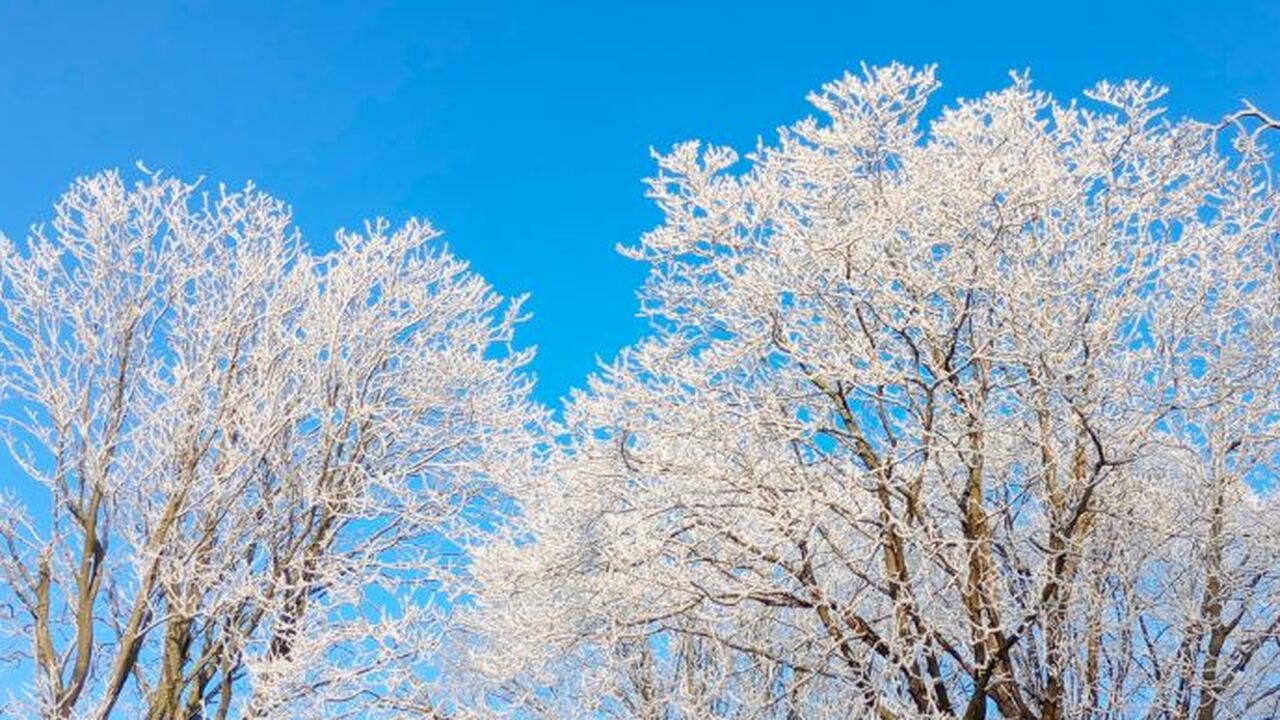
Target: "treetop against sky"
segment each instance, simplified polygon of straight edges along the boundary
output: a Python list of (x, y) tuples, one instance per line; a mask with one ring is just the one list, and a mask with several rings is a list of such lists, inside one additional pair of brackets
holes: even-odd
[(1037, 9), (1010, 6), (786, 12), (748, 6), (603, 10), (450, 5), (299, 11), (198, 4), (71, 12), (0, 6), (1, 58), (29, 63), (0, 80), (0, 94), (20, 107), (0, 150), (20, 171), (0, 177), (0, 228), (15, 214), (31, 229), (0, 234), (0, 669), (0, 717), (177, 719), (290, 717), (907, 719), (1274, 718), (1280, 703), (1280, 195), (1275, 184), (1277, 75), (1259, 48), (1277, 39), (1277, 11), (1267, 6)]
[(539, 398), (554, 402), (605, 358), (644, 333), (633, 295), (645, 270), (614, 252), (660, 221), (640, 182), (654, 170), (648, 153), (694, 137), (746, 151), (808, 111), (804, 94), (862, 62), (939, 63), (941, 86), (934, 107), (1002, 85), (1009, 70), (1031, 69), (1037, 87), (1070, 98), (1102, 79), (1151, 78), (1174, 89), (1165, 101), (1172, 116), (1219, 117), (1247, 97), (1264, 107), (1280, 107), (1280, 78), (1270, 52), (1280, 41), (1280, 11), (1273, 2), (905, 3), (847, 2), (783, 9), (765, 2), (532, 3), (446, 2), (277, 5), (237, 2), (79, 4), (72, 10), (38, 3), (0, 2), (0, 168), (0, 230), (20, 238), (75, 176), (143, 163), (183, 178), (205, 177), (236, 187), (249, 180), (290, 204), (308, 242), (323, 250), (339, 226), (358, 230), (369, 217), (426, 217), (446, 233), (445, 240), (506, 296), (531, 294), (522, 339), (538, 347)]

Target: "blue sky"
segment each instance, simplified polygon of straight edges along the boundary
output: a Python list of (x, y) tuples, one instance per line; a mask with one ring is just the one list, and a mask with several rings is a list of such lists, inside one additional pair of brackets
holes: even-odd
[(375, 216), (427, 216), (446, 232), (447, 241), (506, 295), (529, 291), (534, 319), (523, 328), (522, 342), (539, 345), (540, 397), (550, 403), (643, 330), (633, 297), (645, 269), (615, 254), (614, 244), (631, 242), (659, 219), (643, 195), (641, 179), (653, 170), (647, 151), (693, 137), (746, 148), (808, 112), (805, 93), (860, 62), (939, 63), (945, 100), (1003, 85), (1008, 69), (1029, 67), (1038, 86), (1067, 97), (1103, 78), (1152, 77), (1174, 88), (1167, 101), (1174, 114), (1218, 118), (1245, 97), (1280, 114), (1280, 3), (901, 3), (603, 3), (269, 3), (205, 2), (84, 4), (0, 2), (0, 228), (11, 237), (48, 215), (51, 203), (74, 176), (140, 161), (176, 174), (238, 185), (249, 179), (294, 205), (297, 223), (315, 245), (327, 248), (333, 230)]

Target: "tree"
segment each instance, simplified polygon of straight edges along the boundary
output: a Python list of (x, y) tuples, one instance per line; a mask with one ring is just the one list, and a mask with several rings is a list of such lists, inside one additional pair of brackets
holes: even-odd
[(572, 398), (554, 474), (523, 490), (524, 519), (509, 543), (484, 548), (475, 568), (486, 588), (473, 622), (486, 703), (521, 715), (692, 718), (1260, 718), (1280, 715), (1280, 510), (1274, 489), (1280, 422), (1280, 279), (1277, 275), (1277, 199), (1258, 113), (1251, 109), (1220, 125), (1166, 120), (1156, 104), (1165, 90), (1148, 83), (1099, 84), (1082, 103), (1059, 104), (1016, 74), (1009, 88), (958, 104), (923, 122), (935, 72), (895, 65), (837, 79), (810, 99), (827, 120), (804, 119), (742, 161), (731, 150), (688, 143), (663, 156), (649, 187), (666, 220), (625, 253), (652, 266), (640, 298), (654, 330)]
[(457, 593), (458, 557), (476, 535), (500, 519), (503, 480), (526, 467), (541, 418), (522, 370), (530, 355), (509, 345), (521, 303), (505, 303), (477, 276), (435, 243), (436, 231), (416, 220), (393, 232), (384, 220), (368, 225), (364, 234), (338, 232), (336, 251), (319, 258), (306, 250), (283, 204), (254, 189), (201, 193), (196, 186), (150, 174), (131, 188), (111, 172), (77, 181), (57, 205), (51, 228), (37, 227), (23, 247), (6, 239), (0, 246), (0, 354), (2, 434), (20, 471), (0, 509), (0, 625), (11, 670), (29, 673), (31, 692), (8, 711), (42, 718), (434, 717), (434, 699), (428, 695), (431, 656)]

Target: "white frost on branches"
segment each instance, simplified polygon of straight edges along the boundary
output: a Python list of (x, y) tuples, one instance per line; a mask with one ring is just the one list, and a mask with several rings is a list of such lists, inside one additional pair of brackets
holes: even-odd
[(2, 433), (23, 473), (0, 509), (0, 641), (13, 670), (33, 679), (30, 695), (6, 712), (50, 718), (160, 718), (433, 716), (437, 700), (428, 693), (432, 657), (459, 592), (459, 558), (473, 539), (501, 521), (504, 482), (528, 471), (542, 413), (528, 399), (529, 381), (521, 371), (530, 354), (510, 346), (521, 303), (503, 303), (479, 277), (437, 245), (433, 228), (417, 220), (396, 231), (380, 220), (361, 234), (339, 233), (337, 251), (319, 258), (306, 251), (283, 204), (257, 191), (199, 193), (195, 186), (153, 175), (128, 188), (116, 173), (79, 180), (59, 202), (50, 228), (37, 228), (26, 243), (0, 242), (0, 353)]
[(522, 489), (524, 516), (509, 543), (479, 550), (475, 569), (486, 589), (473, 616), (474, 661), (487, 680), (470, 700), (478, 714), (510, 712), (518, 717), (739, 718), (1262, 718), (1280, 715), (1280, 518), (1274, 489), (1280, 420), (1280, 279), (1277, 275), (1277, 198), (1260, 135), (1164, 117), (1157, 104), (1164, 90), (1148, 83), (1100, 84), (1083, 103), (1059, 104), (1016, 74), (1010, 87), (920, 119), (936, 83), (934, 72), (895, 65), (843, 77), (810, 98), (826, 119), (803, 119), (741, 161), (731, 150), (688, 143), (663, 156), (649, 187), (666, 220), (625, 253), (652, 268), (640, 298), (655, 330), (572, 399), (555, 472)]

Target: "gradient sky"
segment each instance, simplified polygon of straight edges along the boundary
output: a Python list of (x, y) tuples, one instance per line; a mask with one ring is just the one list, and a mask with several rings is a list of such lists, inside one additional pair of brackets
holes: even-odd
[(634, 296), (645, 269), (615, 254), (614, 245), (632, 242), (659, 218), (644, 196), (641, 180), (653, 170), (647, 151), (695, 137), (744, 149), (808, 112), (804, 94), (862, 62), (939, 63), (943, 101), (1003, 86), (1009, 69), (1030, 67), (1035, 84), (1066, 98), (1104, 78), (1151, 77), (1173, 88), (1166, 102), (1174, 114), (1214, 119), (1236, 108), (1242, 96), (1280, 114), (1280, 2), (1050, 3), (829, 3), (638, 3), (550, 4), (334, 2), (285, 5), (231, 2), (119, 3), (96, 5), (0, 1), (0, 231), (15, 237), (41, 218), (73, 177), (105, 168), (131, 168), (137, 160), (177, 175), (239, 185), (250, 179), (293, 205), (297, 222), (316, 248), (327, 248), (334, 229), (374, 217), (426, 216), (446, 232), (447, 242), (505, 294), (529, 292), (534, 317), (519, 337), (539, 347), (540, 398), (552, 403), (596, 366), (644, 331)]

